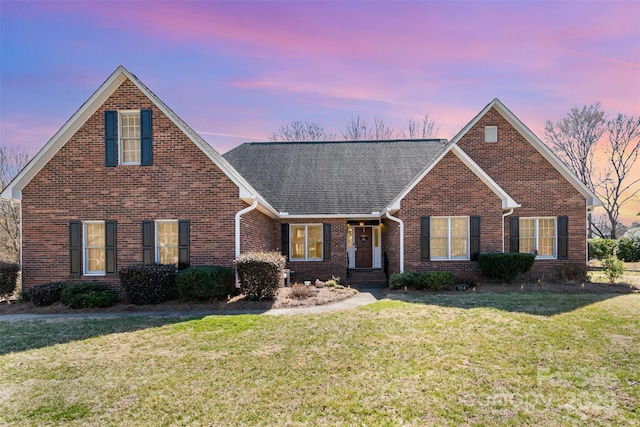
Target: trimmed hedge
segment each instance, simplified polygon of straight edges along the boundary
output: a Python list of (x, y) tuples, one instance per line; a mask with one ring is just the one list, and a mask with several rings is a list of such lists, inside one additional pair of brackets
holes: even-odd
[(118, 296), (116, 292), (107, 288), (104, 284), (96, 282), (79, 282), (75, 283), (67, 283), (63, 288), (61, 294), (61, 301), (71, 308), (76, 309), (94, 307), (103, 308), (112, 306), (116, 303)]
[(129, 302), (133, 304), (141, 305), (148, 304), (156, 304), (167, 301), (171, 295), (176, 289), (176, 268), (174, 265), (154, 264), (144, 264), (142, 265), (131, 265), (118, 271), (121, 285)]
[(392, 289), (399, 289), (405, 287), (418, 290), (424, 289), (439, 290), (448, 285), (454, 285), (455, 281), (454, 275), (452, 272), (440, 271), (431, 271), (421, 274), (409, 271), (410, 272), (392, 274), (389, 279), (389, 287)]
[(219, 266), (194, 266), (181, 271), (177, 274), (176, 281), (179, 294), (186, 299), (212, 299), (223, 298), (231, 293), (230, 287), (232, 284), (233, 273), (230, 269)]
[(38, 285), (26, 290), (23, 294), (24, 299), (32, 301), (35, 306), (48, 306), (61, 300), (61, 294), (65, 284), (64, 282), (52, 282), (49, 283)]
[(627, 237), (622, 237), (618, 242), (618, 248), (617, 257), (621, 260), (625, 262), (636, 262), (640, 261), (640, 237), (633, 238)]
[(279, 287), (283, 282), (284, 267), (286, 263), (286, 259), (280, 252), (247, 252), (242, 254), (235, 260), (236, 268), (242, 291), (248, 300), (274, 300)]
[(439, 290), (446, 286), (453, 286), (455, 281), (454, 275), (452, 272), (438, 271), (430, 271), (421, 275), (420, 280), (423, 288), (428, 289), (435, 290)]
[(615, 239), (593, 238), (588, 240), (588, 258), (591, 259), (605, 260), (609, 257), (614, 255), (616, 250), (618, 247), (618, 243)]
[(526, 253), (517, 253), (488, 253), (480, 254), (478, 259), (481, 271), (483, 276), (500, 280), (506, 283), (512, 282), (518, 275), (528, 272), (533, 266), (535, 259), (535, 255)]
[(0, 297), (8, 297), (12, 295), (15, 291), (17, 286), (17, 281), (18, 275), (20, 271), (20, 266), (15, 263), (0, 262)]

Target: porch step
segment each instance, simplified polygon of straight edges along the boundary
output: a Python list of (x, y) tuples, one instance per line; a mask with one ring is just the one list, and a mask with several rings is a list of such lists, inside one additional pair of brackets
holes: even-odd
[(381, 269), (348, 269), (348, 284), (355, 285), (387, 285), (387, 279), (383, 270)]

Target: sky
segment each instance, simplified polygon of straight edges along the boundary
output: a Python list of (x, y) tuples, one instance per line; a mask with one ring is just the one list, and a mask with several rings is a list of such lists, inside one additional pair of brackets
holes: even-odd
[[(378, 117), (392, 128), (402, 128), (410, 117), (419, 121), (426, 113), (438, 124), (440, 137), (450, 139), (494, 98), (498, 98), (543, 141), (545, 120), (559, 121), (573, 107), (600, 102), (606, 114), (640, 115), (640, 1), (412, 1), (330, 1), (318, 2), (296, 1), (225, 2), (203, 1), (0, 1), (0, 143), (36, 154), (120, 64), (126, 67), (221, 154), (246, 141), (264, 141), (281, 126), (297, 120), (315, 122), (339, 136), (352, 116), (359, 116), (371, 122)], [(640, 200), (624, 209), (621, 222), (629, 224), (640, 219)]]

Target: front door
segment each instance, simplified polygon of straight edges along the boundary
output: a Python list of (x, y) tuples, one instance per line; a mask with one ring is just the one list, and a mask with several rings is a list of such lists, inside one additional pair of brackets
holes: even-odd
[(354, 238), (355, 242), (355, 268), (372, 268), (372, 244), (373, 240), (372, 235), (373, 227), (355, 227), (355, 234)]

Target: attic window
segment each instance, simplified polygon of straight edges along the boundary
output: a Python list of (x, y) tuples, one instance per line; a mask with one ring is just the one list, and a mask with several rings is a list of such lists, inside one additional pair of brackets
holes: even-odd
[(488, 143), (494, 143), (498, 141), (498, 135), (497, 130), (498, 130), (497, 126), (485, 126), (485, 142)]

